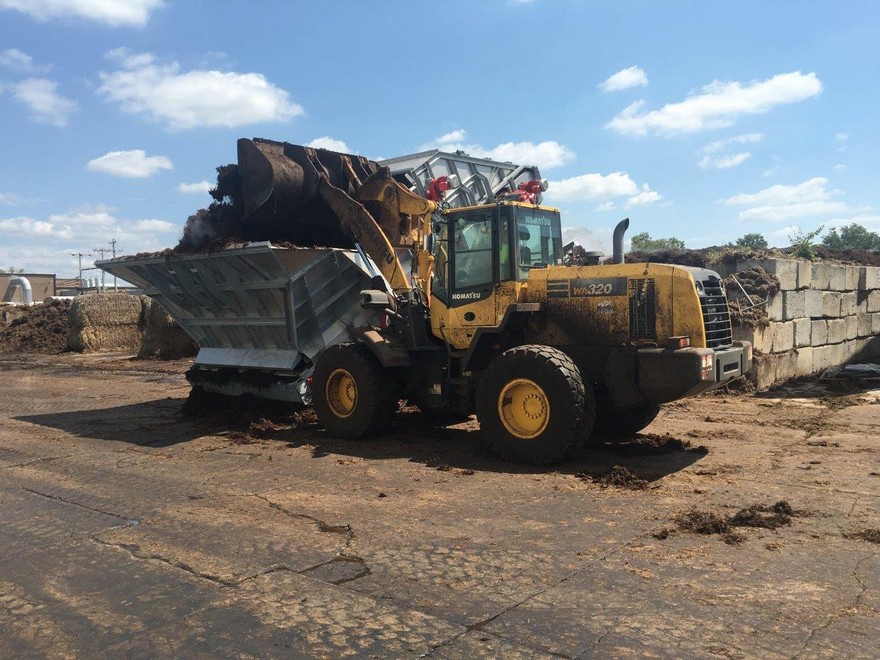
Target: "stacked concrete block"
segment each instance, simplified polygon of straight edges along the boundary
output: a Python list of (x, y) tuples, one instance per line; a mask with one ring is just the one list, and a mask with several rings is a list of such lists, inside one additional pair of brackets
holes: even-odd
[(762, 354), (756, 365), (752, 376), (760, 390), (793, 377), (814, 374), (832, 366), (854, 361), (880, 358), (880, 267), (858, 266), (784, 259), (742, 259), (735, 264), (738, 271), (758, 266), (777, 276), (781, 289), (766, 302), (769, 325), (761, 328), (734, 327), (734, 339), (752, 341), (756, 353)]
[(874, 267), (862, 266), (860, 270), (858, 288), (861, 291), (865, 291), (880, 290), (880, 267)]
[(776, 276), (780, 283), (781, 290), (785, 291), (798, 289), (799, 270), (798, 261), (786, 259), (768, 259), (742, 259), (737, 261), (737, 271), (742, 271), (754, 267), (761, 267), (767, 272)]
[(798, 348), (807, 347), (811, 346), (811, 335), (812, 321), (808, 318), (801, 318), (794, 321), (795, 335), (795, 347)]

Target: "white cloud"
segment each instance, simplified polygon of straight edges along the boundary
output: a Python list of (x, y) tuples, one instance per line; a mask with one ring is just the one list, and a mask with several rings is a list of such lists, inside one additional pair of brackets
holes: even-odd
[(748, 207), (738, 213), (740, 220), (762, 220), (774, 222), (796, 218), (852, 211), (844, 202), (832, 200), (834, 196), (840, 194), (840, 191), (828, 189), (828, 179), (821, 177), (815, 177), (800, 184), (792, 185), (775, 185), (755, 193), (744, 193), (720, 200), (721, 204)]
[(775, 166), (775, 167), (767, 169), (762, 172), (762, 176), (765, 177), (771, 177), (778, 173), (780, 170), (780, 166)]
[(148, 66), (155, 62), (155, 55), (151, 53), (134, 53), (124, 46), (105, 52), (105, 59), (116, 62), (126, 69)]
[(7, 205), (14, 205), (18, 203), (20, 199), (19, 196), (13, 193), (0, 193), (0, 204)]
[(76, 102), (61, 95), (57, 92), (58, 83), (47, 79), (39, 78), (30, 78), (12, 85), (11, 88), (14, 98), (28, 107), (32, 113), (31, 119), (36, 122), (49, 124), (58, 127), (65, 127), (68, 123), (69, 115), (76, 110), (77, 106)]
[[(110, 239), (119, 238), (118, 254), (131, 254), (157, 251), (175, 242), (175, 235), (180, 232), (180, 226), (160, 219), (129, 220), (119, 217), (111, 206), (93, 205), (40, 217), (23, 216), (0, 218), (0, 235), (4, 236), (0, 249), (0, 263), (39, 272), (50, 272), (73, 277), (77, 274), (77, 259), (69, 254), (73, 252), (93, 253), (97, 246), (107, 246)], [(91, 261), (100, 255), (83, 258), (83, 266), (92, 266)]]
[(344, 141), (338, 140), (328, 136), (325, 136), (314, 139), (307, 144), (308, 147), (325, 149), (338, 152), (347, 153), (352, 153), (352, 151)]
[(803, 74), (799, 71), (775, 76), (765, 81), (753, 81), (747, 84), (715, 81), (703, 87), (700, 94), (693, 95), (680, 102), (668, 104), (659, 110), (642, 111), (646, 104), (642, 99), (631, 104), (609, 122), (605, 126), (623, 135), (640, 137), (650, 134), (669, 137), (676, 135), (732, 126), (740, 116), (767, 113), (777, 105), (795, 103), (816, 96), (822, 92), (822, 84), (814, 73)]
[(612, 201), (609, 201), (599, 204), (595, 209), (596, 212), (604, 212), (614, 210), (616, 209), (616, 204)]
[(422, 150), (437, 149), (448, 152), (460, 150), (474, 157), (514, 163), (520, 165), (536, 165), (540, 168), (549, 169), (567, 164), (576, 158), (576, 154), (570, 149), (554, 141), (545, 141), (536, 144), (530, 141), (520, 142), (507, 142), (490, 149), (485, 148), (478, 144), (466, 144), (467, 134), (465, 130), (459, 129), (446, 134), (421, 147)]
[(845, 203), (830, 201), (814, 201), (777, 206), (767, 206), (750, 208), (740, 212), (739, 217), (742, 221), (761, 220), (773, 222), (785, 221), (795, 218), (845, 212), (850, 209)]
[(87, 165), (88, 170), (105, 173), (124, 178), (147, 178), (163, 170), (173, 169), (173, 163), (166, 156), (148, 156), (144, 150), (137, 149), (125, 151), (113, 151), (92, 160)]
[(624, 208), (628, 209), (632, 207), (656, 203), (663, 199), (662, 195), (655, 191), (652, 191), (647, 184), (643, 184), (641, 192), (627, 199)]
[(606, 92), (622, 90), (638, 86), (644, 86), (648, 85), (648, 79), (645, 71), (637, 66), (632, 66), (615, 73), (599, 85), (602, 90)]
[[(464, 142), (467, 138), (467, 132), (463, 129), (458, 129), (442, 135), (432, 143), (436, 149), (436, 145), (448, 144), (452, 144)], [(425, 149), (432, 148), (429, 144)]]
[(617, 197), (631, 196), (639, 194), (639, 187), (626, 172), (613, 172), (607, 175), (603, 175), (599, 173), (589, 173), (557, 181), (550, 182), (549, 190), (545, 194), (545, 198), (551, 198), (555, 201), (596, 200), (607, 200)]
[(5, 235), (15, 238), (36, 238), (44, 240), (54, 240), (89, 239), (101, 237), (107, 229), (113, 227), (116, 221), (114, 217), (106, 212), (87, 213), (81, 212), (71, 212), (63, 214), (52, 214), (46, 220), (42, 220), (29, 217), (20, 217), (0, 219), (0, 229)]
[(192, 183), (181, 182), (177, 187), (177, 191), (184, 194), (207, 194), (215, 186), (211, 182), (202, 180), (204, 181)]
[(163, 233), (176, 232), (179, 230), (179, 226), (178, 226), (166, 221), (155, 219), (144, 220), (136, 221), (133, 226), (133, 229), (138, 232), (158, 232)]
[(845, 164), (841, 164), (839, 163), (840, 164), (836, 164), (831, 168), (835, 171), (839, 171), (841, 172), (847, 170), (847, 166)]
[(827, 229), (838, 228), (855, 223), (860, 224), (873, 231), (880, 229), (880, 215), (864, 213), (859, 214), (846, 218), (834, 218), (825, 223)]
[(849, 134), (844, 132), (838, 132), (835, 136), (836, 141), (841, 142), (847, 141), (849, 138)]
[(44, 65), (36, 65), (30, 55), (14, 48), (10, 48), (0, 51), (0, 67), (8, 69), (18, 73), (32, 74), (33, 73), (44, 73), (50, 70), (52, 66)]
[(760, 142), (763, 138), (763, 134), (759, 133), (753, 133), (734, 136), (721, 140), (714, 141), (701, 148), (700, 152), (707, 154), (711, 154), (720, 152), (724, 150), (729, 146), (735, 144), (748, 144)]
[(726, 155), (717, 157), (707, 156), (700, 160), (698, 164), (702, 168), (706, 169), (710, 168), (717, 169), (728, 169), (742, 164), (751, 157), (751, 152), (741, 152), (739, 153)]
[(827, 187), (829, 182), (827, 178), (815, 177), (800, 184), (792, 185), (775, 185), (755, 193), (744, 193), (721, 200), (721, 203), (728, 205), (753, 205), (758, 204), (781, 205), (795, 203), (829, 200), (833, 194)]
[(562, 227), (562, 239), (563, 245), (573, 242), (581, 246), (587, 251), (600, 251), (606, 254), (610, 252), (612, 241), (612, 229), (602, 228), (589, 229), (584, 227)]
[(163, 0), (0, 0), (0, 9), (9, 9), (25, 13), (42, 22), (58, 18), (79, 18), (99, 22), (113, 27), (122, 26), (140, 27), (146, 25), (152, 12), (164, 5)]
[(195, 70), (183, 72), (176, 61), (166, 65), (156, 65), (154, 55), (142, 53), (131, 53), (125, 49), (117, 49), (107, 54), (109, 59), (119, 62), (123, 68), (113, 72), (100, 72), (101, 84), (97, 91), (105, 98), (119, 104), (123, 111), (144, 116), (154, 121), (165, 123), (171, 129), (178, 130), (206, 127), (220, 127), (231, 128), (255, 123), (284, 122), (304, 114), (303, 108), (290, 100), (288, 92), (272, 84), (262, 74), (225, 72), (214, 70)]

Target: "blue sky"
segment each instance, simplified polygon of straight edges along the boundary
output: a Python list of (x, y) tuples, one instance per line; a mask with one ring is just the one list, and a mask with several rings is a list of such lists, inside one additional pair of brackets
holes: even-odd
[(544, 202), (561, 207), (567, 236), (610, 253), (610, 231), (620, 218), (631, 217), (631, 232), (680, 237), (690, 248), (723, 243), (749, 232), (762, 232), (773, 245), (787, 245), (792, 226), (806, 231), (855, 222), (880, 231), (877, 110), (880, 93), (880, 2), (852, 0), (844, 2), (602, 2), (551, 0), (279, 2), (123, 0), (0, 0), (0, 248), (0, 265), (70, 276), (77, 272), (72, 252), (91, 252), (115, 238), (125, 254), (174, 246), (187, 216), (210, 201), (206, 191), (217, 165), (235, 160), (235, 139), (256, 136), (347, 150), (374, 158), (398, 156), (433, 146), (540, 166), (551, 185)]

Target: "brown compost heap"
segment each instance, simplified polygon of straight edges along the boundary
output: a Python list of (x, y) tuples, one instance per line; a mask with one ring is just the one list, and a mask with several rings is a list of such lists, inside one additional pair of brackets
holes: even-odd
[(25, 353), (56, 354), (64, 351), (67, 343), (69, 324), (68, 318), (69, 300), (52, 300), (32, 306), (16, 306), (8, 324), (0, 324), (0, 353)]

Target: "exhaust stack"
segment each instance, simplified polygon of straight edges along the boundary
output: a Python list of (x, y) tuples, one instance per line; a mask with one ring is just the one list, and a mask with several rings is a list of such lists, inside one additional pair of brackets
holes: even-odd
[(613, 263), (617, 264), (621, 264), (625, 263), (624, 258), (623, 241), (625, 232), (626, 232), (629, 226), (629, 218), (625, 218), (620, 222), (616, 226), (613, 233)]

